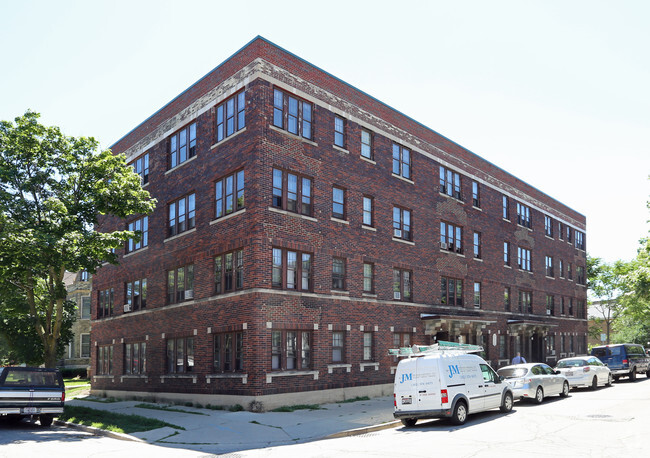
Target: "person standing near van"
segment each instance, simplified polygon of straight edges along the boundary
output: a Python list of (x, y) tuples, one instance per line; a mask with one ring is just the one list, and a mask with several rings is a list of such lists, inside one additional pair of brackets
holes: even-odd
[(513, 358), (512, 363), (513, 364), (523, 364), (527, 363), (526, 359), (523, 357), (522, 357), (520, 352), (517, 352), (517, 355)]

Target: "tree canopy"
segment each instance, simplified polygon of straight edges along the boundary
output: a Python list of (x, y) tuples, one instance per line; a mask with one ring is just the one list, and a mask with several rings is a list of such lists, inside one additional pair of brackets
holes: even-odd
[(100, 233), (96, 229), (98, 215), (103, 214), (124, 218), (134, 214), (147, 214), (154, 210), (155, 202), (142, 187), (140, 178), (127, 163), (125, 155), (113, 155), (110, 150), (99, 151), (99, 143), (92, 137), (66, 137), (58, 127), (40, 125), (38, 113), (28, 111), (22, 116), (15, 118), (15, 124), (4, 120), (0, 124), (0, 321), (17, 320), (31, 324), (42, 345), (42, 361), (49, 367), (53, 367), (60, 352), (70, 307), (66, 300), (66, 290), (63, 280), (65, 271), (76, 272), (84, 269), (92, 273), (104, 262), (116, 263), (115, 249), (123, 245), (130, 238), (138, 238), (141, 234), (125, 230)]

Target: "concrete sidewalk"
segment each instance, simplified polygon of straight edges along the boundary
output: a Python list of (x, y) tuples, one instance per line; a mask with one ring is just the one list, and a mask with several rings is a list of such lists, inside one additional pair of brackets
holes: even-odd
[(174, 405), (169, 407), (183, 412), (168, 411), (137, 407), (138, 401), (100, 402), (77, 399), (67, 402), (68, 405), (81, 406), (124, 414), (133, 414), (157, 419), (186, 428), (183, 431), (168, 427), (121, 437), (134, 440), (141, 440), (158, 445), (194, 450), (205, 453), (222, 454), (245, 450), (298, 443), (331, 437), (359, 434), (380, 429), (393, 427), (398, 423), (393, 420), (393, 402), (392, 395), (368, 400), (344, 403), (324, 404), (317, 410), (297, 410), (293, 412), (276, 412), (254, 413), (245, 411), (235, 412), (187, 407)]

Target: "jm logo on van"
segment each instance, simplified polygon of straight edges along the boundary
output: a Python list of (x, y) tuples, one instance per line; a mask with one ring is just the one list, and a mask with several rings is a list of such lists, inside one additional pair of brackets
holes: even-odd
[(406, 381), (412, 381), (412, 373), (407, 373), (409, 374), (402, 374), (402, 378), (401, 379), (400, 384), (405, 382)]
[(449, 378), (453, 378), (454, 375), (460, 375), (460, 373), (458, 365), (450, 365), (448, 366), (449, 374)]

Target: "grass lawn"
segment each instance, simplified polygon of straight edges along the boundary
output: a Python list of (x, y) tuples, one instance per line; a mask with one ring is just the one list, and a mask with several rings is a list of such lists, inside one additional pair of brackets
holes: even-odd
[(175, 429), (184, 430), (185, 428), (168, 423), (159, 420), (136, 415), (128, 415), (84, 407), (76, 406), (65, 406), (64, 411), (58, 418), (60, 420), (120, 433), (126, 433), (141, 432), (161, 428), (167, 426)]

